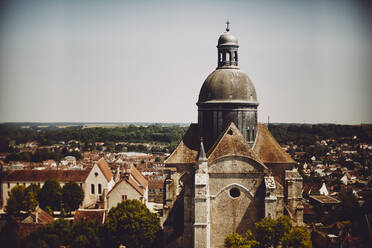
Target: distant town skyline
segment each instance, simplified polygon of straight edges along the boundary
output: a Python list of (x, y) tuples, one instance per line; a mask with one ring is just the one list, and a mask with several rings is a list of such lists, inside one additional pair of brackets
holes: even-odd
[(239, 39), (239, 68), (250, 77), (255, 86), (259, 103), (258, 114), (260, 122), (266, 122), (269, 115), (271, 122), (356, 124), (361, 123), (372, 123), (372, 5), (367, 1), (202, 1), (69, 1), (14, 1), (0, 2), (0, 122), (131, 122), (186, 123), (197, 121), (197, 103), (199, 91), (205, 79), (217, 66), (217, 40), (226, 27), (225, 21), (229, 18), (231, 30)]

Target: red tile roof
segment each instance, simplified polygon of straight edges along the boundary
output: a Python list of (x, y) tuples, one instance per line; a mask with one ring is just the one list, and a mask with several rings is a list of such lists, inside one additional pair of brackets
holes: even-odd
[(2, 180), (4, 181), (27, 182), (44, 182), (50, 179), (54, 179), (60, 182), (84, 182), (89, 174), (90, 170), (17, 170), (12, 172)]
[(312, 195), (309, 197), (321, 203), (330, 204), (335, 204), (340, 203), (340, 201), (330, 196), (322, 195)]
[(211, 149), (207, 153), (208, 162), (212, 162), (217, 159), (224, 156), (233, 155), (239, 155), (248, 157), (254, 160), (263, 164), (259, 157), (251, 148), (247, 141), (233, 122), (232, 121), (222, 134), (219, 139)]
[[(233, 139), (226, 138), (219, 146), (218, 152), (216, 151), (217, 144), (221, 142), (222, 137), (226, 136), (226, 131), (221, 136), (221, 137), (208, 152), (208, 161), (210, 162), (216, 159), (222, 155), (237, 154), (249, 157), (264, 163), (295, 163), (291, 156), (286, 152), (282, 148), (264, 124), (258, 124), (258, 130), (255, 143), (252, 150), (245, 140), (243, 136), (233, 123), (235, 133), (239, 133), (239, 135), (232, 135)], [(191, 124), (184, 136), (182, 140), (177, 147), (165, 162), (165, 164), (194, 164), (196, 161), (200, 145), (200, 136), (197, 124)], [(229, 130), (230, 126), (229, 127), (225, 130)], [(211, 158), (212, 152), (214, 154)]]
[(255, 144), (254, 143), (253, 149), (264, 163), (295, 163), (295, 162), (288, 153), (285, 152), (264, 124), (258, 124), (258, 131)]
[(148, 186), (148, 182), (146, 178), (142, 175), (140, 171), (138, 171), (136, 167), (134, 165), (130, 165), (130, 168), (128, 169), (126, 169), (128, 173), (130, 173), (135, 179), (137, 181), (143, 186), (146, 188)]
[(97, 222), (98, 224), (102, 224), (104, 223), (105, 211), (104, 209), (80, 209), (75, 212), (75, 214), (73, 224), (75, 224), (80, 221), (84, 221), (93, 220)]
[(53, 222), (54, 220), (54, 218), (45, 211), (43, 209), (39, 208), (38, 209), (30, 214), (34, 215), (36, 218), (36, 211), (38, 214), (38, 218), (37, 223), (47, 224)]
[(198, 153), (200, 145), (200, 138), (199, 134), (198, 125), (194, 123), (189, 126), (189, 127), (182, 139), (182, 140), (177, 147), (170, 156), (166, 159), (165, 164), (192, 164), (196, 162), (196, 160)]
[(122, 183), (124, 182), (129, 184), (130, 185), (139, 193), (143, 196), (144, 196), (144, 189), (141, 188), (136, 182), (135, 180), (130, 177), (127, 178), (125, 177), (120, 180), (120, 181), (116, 183), (112, 189), (108, 192), (108, 195), (116, 188)]
[(104, 158), (101, 158), (97, 163), (98, 166), (104, 175), (107, 181), (112, 181), (110, 180), (114, 177), (113, 176), (112, 172), (108, 164), (105, 160)]
[(149, 183), (149, 189), (157, 189), (161, 188), (161, 189), (163, 188), (163, 184), (164, 184), (163, 180), (150, 180)]

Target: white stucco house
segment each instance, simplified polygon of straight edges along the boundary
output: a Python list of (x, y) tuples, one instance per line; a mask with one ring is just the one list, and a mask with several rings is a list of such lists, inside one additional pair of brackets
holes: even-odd
[(67, 182), (75, 182), (84, 190), (84, 199), (81, 207), (86, 208), (95, 205), (100, 199), (105, 188), (109, 191), (113, 188), (114, 184), (113, 175), (106, 161), (102, 158), (91, 168), (83, 170), (17, 170), (9, 173), (3, 180), (1, 184), (2, 198), (2, 209), (6, 206), (10, 191), (15, 185), (23, 185), (26, 187), (31, 184), (35, 184), (42, 187), (47, 180), (51, 179), (58, 180), (62, 188)]
[(130, 165), (124, 169), (122, 174), (120, 178), (112, 189), (108, 193), (105, 200), (105, 208), (109, 210), (114, 207), (119, 203), (125, 200), (130, 200), (136, 199), (147, 205), (148, 201), (148, 182), (144, 176), (137, 170), (135, 166)]

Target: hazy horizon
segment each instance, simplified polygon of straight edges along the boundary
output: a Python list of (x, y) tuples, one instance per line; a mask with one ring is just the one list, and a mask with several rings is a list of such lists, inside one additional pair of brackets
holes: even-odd
[(175, 1), (89, 1), (85, 0), (67, 1), (24, 1), (15, 0), (0, 2), (0, 122), (137, 122), (160, 123), (189, 123), (197, 121), (197, 102), (199, 91), (205, 79), (217, 66), (217, 39), (224, 30), (226, 19), (231, 21), (231, 30), (239, 39), (239, 68), (250, 77), (255, 86), (259, 103), (258, 111), (259, 121), (265, 123), (269, 115), (272, 123), (324, 123), (349, 124), (372, 123), (372, 9), (369, 1), (289, 1)]

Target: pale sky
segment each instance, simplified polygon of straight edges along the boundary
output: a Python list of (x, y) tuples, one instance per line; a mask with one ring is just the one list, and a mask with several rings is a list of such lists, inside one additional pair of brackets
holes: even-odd
[(58, 1), (48, 0), (18, 1), (1, 1), (0, 20), (0, 122), (72, 122), (197, 122), (197, 102), (199, 91), (206, 77), (217, 67), (217, 39), (224, 30), (226, 19), (231, 21), (231, 32), (237, 36), (239, 41), (239, 68), (248, 74), (256, 88), (259, 104), (258, 112), (260, 122), (266, 122), (269, 114), (271, 122), (325, 123), (372, 123), (372, 6), (364, 1), (310, 1), (306, 0), (270, 1), (112, 1), (72, 0)]

